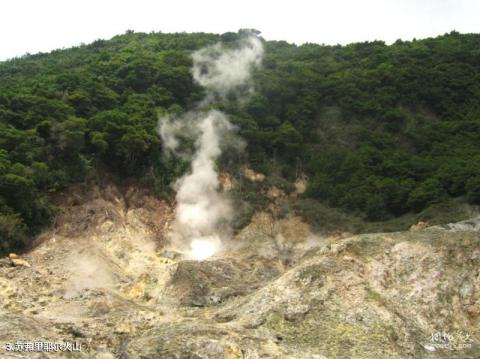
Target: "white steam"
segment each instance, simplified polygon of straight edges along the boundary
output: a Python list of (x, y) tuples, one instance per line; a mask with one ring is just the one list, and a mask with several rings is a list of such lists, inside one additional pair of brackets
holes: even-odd
[(182, 124), (180, 122), (171, 120), (170, 117), (166, 116), (160, 120), (161, 122), (159, 128), (159, 133), (163, 141), (164, 152), (166, 156), (171, 152), (175, 152), (179, 146), (179, 142), (175, 134), (181, 131)]
[(207, 99), (196, 109), (176, 118), (165, 117), (160, 119), (159, 133), (162, 138), (165, 151), (179, 155), (186, 156), (180, 149), (179, 135), (194, 139), (194, 153), (191, 157), (191, 171), (173, 184), (177, 193), (176, 198), (177, 202), (175, 222), (170, 237), (172, 244), (175, 248), (184, 252), (192, 259), (203, 260), (217, 253), (222, 248), (222, 240), (230, 234), (229, 225), (233, 212), (229, 199), (219, 191), (220, 185), (216, 169), (215, 162), (226, 148), (241, 148), (245, 145), (235, 134), (235, 128), (223, 113), (214, 110), (206, 111), (202, 110), (203, 106), (207, 107), (216, 96), (224, 100), (231, 93), (238, 98), (244, 94), (252, 92), (251, 75), (253, 68), (261, 63), (263, 48), (259, 39), (255, 37), (248, 37), (236, 48), (225, 48), (221, 43), (199, 50), (193, 54), (193, 66), (192, 73), (195, 81), (207, 89)]
[(76, 297), (84, 293), (85, 290), (112, 289), (114, 285), (114, 277), (107, 264), (100, 257), (90, 253), (79, 253), (75, 252), (67, 258), (63, 264), (63, 266), (70, 275), (65, 284), (65, 292), (64, 297), (68, 299)]
[(177, 193), (176, 222), (174, 228), (174, 236), (181, 236), (177, 239), (182, 240), (186, 239), (192, 241), (197, 238), (217, 236), (222, 223), (227, 223), (231, 218), (231, 207), (228, 199), (219, 192), (220, 185), (215, 167), (215, 161), (221, 154), (220, 140), (228, 132), (233, 130), (233, 126), (228, 122), (223, 114), (217, 111), (211, 111), (202, 116), (193, 125), (198, 135), (195, 145), (195, 153), (192, 160), (190, 172), (175, 182), (174, 186)]
[(220, 43), (196, 51), (193, 55), (194, 65), (192, 71), (195, 81), (209, 90), (209, 95), (217, 95), (225, 99), (229, 94), (244, 91), (250, 92), (253, 91), (251, 76), (253, 68), (260, 65), (263, 57), (263, 45), (257, 37), (251, 36), (243, 40), (239, 48), (227, 49)]

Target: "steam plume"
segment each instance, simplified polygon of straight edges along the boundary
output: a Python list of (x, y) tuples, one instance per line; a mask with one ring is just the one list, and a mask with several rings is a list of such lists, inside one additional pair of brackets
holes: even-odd
[(243, 148), (244, 142), (234, 135), (236, 129), (222, 112), (212, 110), (208, 111), (202, 110), (216, 98), (225, 99), (231, 95), (239, 98), (253, 91), (251, 78), (252, 68), (260, 65), (263, 54), (263, 45), (257, 37), (251, 36), (243, 40), (238, 48), (225, 48), (221, 43), (198, 50), (193, 55), (193, 64), (192, 73), (195, 81), (207, 89), (206, 99), (195, 110), (175, 118), (166, 117), (160, 118), (159, 131), (166, 151), (179, 155), (179, 134), (193, 138), (195, 151), (191, 159), (191, 171), (173, 184), (177, 194), (176, 218), (170, 238), (175, 247), (187, 253), (192, 258), (201, 260), (209, 257), (221, 249), (222, 238), (229, 235), (229, 223), (233, 213), (230, 201), (223, 193), (219, 192), (219, 181), (214, 162), (226, 148)]
[(195, 81), (209, 90), (209, 96), (206, 97), (208, 102), (213, 94), (225, 99), (228, 95), (233, 93), (239, 95), (253, 91), (251, 76), (252, 70), (255, 66), (259, 66), (263, 57), (263, 45), (257, 37), (251, 36), (244, 39), (240, 48), (234, 49), (225, 49), (221, 43), (216, 44), (199, 50), (193, 54), (194, 65), (192, 72)]

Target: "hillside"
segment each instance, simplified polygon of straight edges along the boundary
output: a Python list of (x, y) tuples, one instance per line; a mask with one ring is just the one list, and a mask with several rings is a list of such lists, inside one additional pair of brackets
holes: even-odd
[[(59, 194), (58, 204), (63, 210), (54, 227), (41, 235), (35, 249), (20, 258), (0, 259), (0, 341), (3, 358), (41, 358), (53, 355), (57, 358), (230, 358), (292, 358), (296, 359), (353, 358), (478, 358), (480, 331), (479, 270), (480, 246), (478, 233), (465, 226), (452, 229), (433, 227), (416, 231), (378, 234), (316, 236), (298, 216), (290, 215), (280, 221), (275, 221), (270, 211), (256, 213), (251, 222), (218, 253), (207, 261), (196, 261), (165, 247), (165, 238), (173, 220), (173, 208), (136, 187), (117, 187), (109, 182), (99, 186), (77, 186)], [(63, 351), (54, 353), (6, 352), (3, 345), (18, 341), (79, 342), (82, 353)], [(453, 350), (444, 349), (441, 345), (449, 345)], [(452, 338), (441, 338), (445, 332)]]
[[(447, 212), (456, 215), (453, 203), (480, 204), (480, 60), (480, 35), (452, 33), (440, 37), (409, 42), (398, 41), (389, 46), (381, 42), (359, 43), (346, 46), (296, 45), (275, 41), (263, 41), (265, 57), (253, 77), (255, 93), (242, 103), (231, 97), (210, 105), (227, 114), (247, 143), (246, 152), (237, 156), (225, 154), (218, 161), (219, 167), (240, 179), (240, 166), (245, 163), (267, 175), (269, 181), (288, 192), (297, 178), (308, 177), (307, 190), (300, 201), (290, 205), (303, 215), (320, 206), (338, 209), (354, 222), (387, 221), (403, 215), (413, 215), (409, 225), (426, 216), (418, 214), (432, 206), (444, 205)], [(193, 81), (191, 71), (193, 51), (220, 41), (233, 48), (245, 32), (222, 34), (191, 34), (135, 33), (131, 31), (113, 38), (45, 54), (29, 55), (0, 63), (0, 251), (19, 249), (43, 228), (51, 224), (58, 212), (52, 204), (52, 196), (72, 184), (95, 180), (107, 174), (121, 181), (133, 181), (151, 189), (156, 195), (166, 199), (172, 199), (171, 182), (187, 170), (188, 162), (161, 156), (165, 145), (157, 133), (159, 116), (180, 114), (189, 110), (205, 97), (205, 90)], [(268, 201), (249, 183), (238, 189), (238, 196), (251, 205), (243, 224), (253, 212), (264, 207)]]

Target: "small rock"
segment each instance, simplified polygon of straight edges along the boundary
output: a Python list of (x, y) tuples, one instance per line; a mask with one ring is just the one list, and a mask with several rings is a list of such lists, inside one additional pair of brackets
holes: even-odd
[(222, 297), (218, 294), (214, 294), (212, 295), (211, 295), (209, 299), (210, 299), (210, 302), (214, 304), (218, 304), (221, 303), (222, 299)]
[(298, 305), (294, 305), (287, 307), (286, 312), (285, 310), (284, 316), (285, 320), (294, 322), (303, 319), (303, 318), (310, 310), (310, 306), (305, 304), (300, 304)]
[(430, 226), (429, 222), (423, 221), (419, 221), (418, 223), (413, 225), (410, 227), (410, 231), (417, 231), (422, 230)]
[(257, 317), (252, 318), (252, 320), (248, 322), (243, 324), (243, 327), (246, 329), (255, 329), (259, 327), (265, 323), (266, 322), (266, 318), (263, 316), (255, 316)]
[(25, 260), (21, 259), (18, 255), (14, 253), (10, 253), (9, 256), (10, 261), (12, 265), (16, 267), (18, 266), (31, 267), (31, 265)]
[(86, 334), (77, 328), (73, 327), (70, 327), (66, 330), (75, 337), (81, 338), (85, 338), (86, 336)]
[(114, 329), (114, 333), (121, 334), (126, 334), (131, 333), (132, 330), (131, 330), (130, 326), (126, 323), (119, 323)]
[(29, 267), (30, 268), (31, 266), (27, 261), (19, 258), (10, 258), (11, 262), (13, 265), (13, 266), (17, 267), (21, 266), (25, 267)]
[(253, 182), (261, 182), (265, 179), (265, 175), (261, 173), (256, 172), (249, 168), (244, 168), (244, 173), (243, 173), (246, 178)]
[(1, 258), (0, 261), (0, 267), (10, 267), (12, 264), (11, 260), (8, 258)]
[(345, 250), (346, 248), (346, 244), (344, 243), (336, 243), (338, 244), (333, 244), (331, 247), (331, 253), (333, 254), (337, 254)]

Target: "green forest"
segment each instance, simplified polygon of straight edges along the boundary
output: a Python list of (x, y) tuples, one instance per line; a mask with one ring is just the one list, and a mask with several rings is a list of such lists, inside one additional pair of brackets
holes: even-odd
[[(432, 205), (458, 198), (472, 204), (480, 204), (480, 35), (452, 32), (439, 37), (409, 41), (398, 41), (391, 45), (379, 41), (332, 46), (313, 44), (296, 45), (281, 41), (264, 41), (265, 55), (262, 67), (254, 73), (255, 93), (243, 104), (234, 99), (213, 105), (227, 113), (247, 143), (245, 160), (255, 169), (284, 182), (292, 183), (301, 172), (308, 177), (308, 187), (303, 199), (317, 202), (368, 221), (384, 221), (409, 213), (417, 213)], [(20, 248), (52, 221), (56, 212), (51, 197), (71, 184), (94, 179), (103, 172), (125, 179), (134, 179), (160, 196), (171, 197), (170, 182), (188, 168), (184, 162), (162, 156), (162, 144), (157, 132), (159, 114), (178, 113), (192, 109), (204, 96), (206, 91), (194, 83), (191, 75), (192, 51), (220, 41), (232, 47), (243, 35), (242, 31), (220, 35), (201, 33), (138, 33), (128, 31), (109, 40), (97, 40), (91, 44), (11, 59), (0, 64), (0, 252)], [(232, 166), (232, 161), (225, 155), (219, 166)]]

